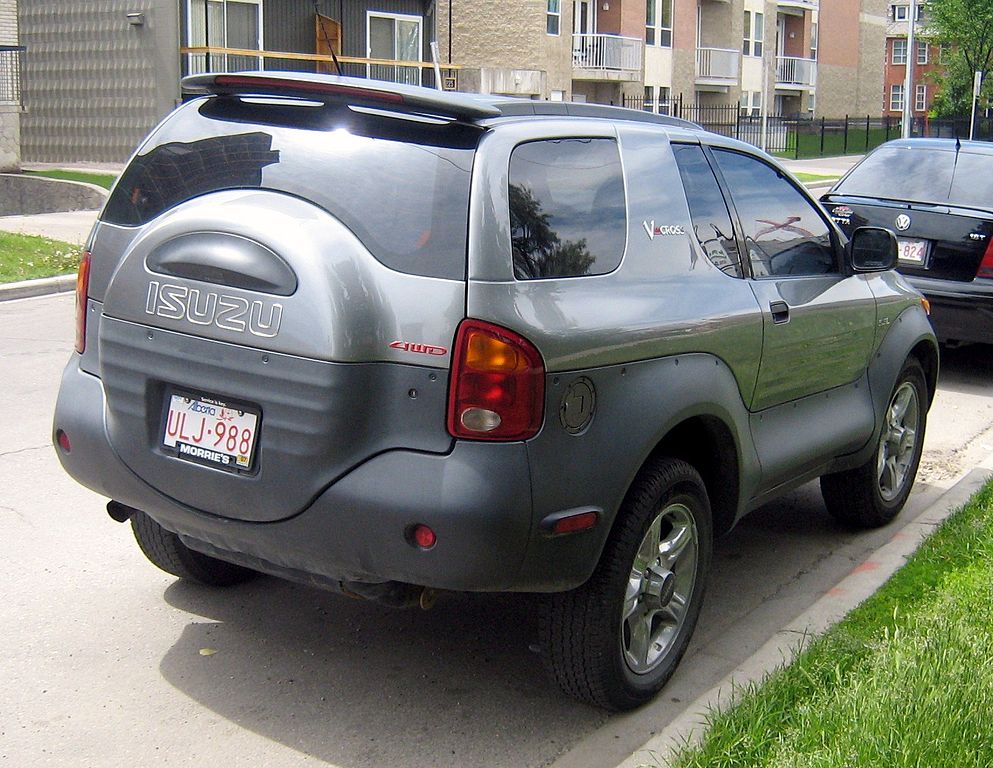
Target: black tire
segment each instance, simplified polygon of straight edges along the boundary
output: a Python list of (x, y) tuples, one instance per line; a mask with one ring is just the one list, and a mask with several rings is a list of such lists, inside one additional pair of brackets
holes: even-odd
[(911, 492), (921, 457), (926, 425), (926, 416), (929, 399), (923, 368), (915, 358), (909, 358), (904, 366), (890, 396), (875, 451), (866, 463), (853, 469), (820, 477), (820, 484), (823, 498), (830, 514), (842, 523), (855, 528), (875, 528), (888, 524), (899, 514)]
[(135, 512), (131, 517), (131, 527), (138, 545), (149, 561), (165, 572), (183, 579), (209, 586), (229, 586), (244, 582), (258, 575), (255, 571), (208, 556), (191, 549), (184, 544), (177, 535), (163, 528), (143, 512)]
[[(699, 615), (712, 553), (712, 527), (710, 505), (704, 485), (697, 471), (685, 461), (662, 458), (647, 464), (636, 478), (620, 510), (597, 567), (590, 579), (576, 590), (544, 596), (540, 618), (541, 643), (546, 667), (551, 677), (567, 693), (583, 701), (614, 711), (629, 710), (651, 700), (670, 678), (687, 647)], [(670, 543), (676, 554), (663, 562), (663, 545)], [(660, 526), (650, 537), (649, 532), (655, 522)], [(649, 643), (637, 642), (634, 633), (638, 635)], [(647, 560), (648, 552), (659, 557)], [(646, 648), (643, 663), (641, 646)]]

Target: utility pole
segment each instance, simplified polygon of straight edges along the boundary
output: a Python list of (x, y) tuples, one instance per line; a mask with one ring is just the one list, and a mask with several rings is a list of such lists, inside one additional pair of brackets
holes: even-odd
[(910, 138), (913, 119), (913, 109), (915, 94), (914, 90), (913, 67), (917, 57), (916, 44), (916, 29), (917, 7), (918, 0), (910, 0), (908, 23), (906, 74), (904, 85), (904, 101), (902, 138)]

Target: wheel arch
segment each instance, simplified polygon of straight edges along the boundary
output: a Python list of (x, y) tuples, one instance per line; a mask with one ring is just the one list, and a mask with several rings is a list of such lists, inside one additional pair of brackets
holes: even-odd
[(710, 503), (714, 534), (719, 535), (729, 530), (735, 522), (739, 505), (740, 481), (740, 460), (738, 448), (732, 431), (724, 421), (712, 414), (702, 414), (687, 418), (674, 426), (663, 436), (646, 459), (643, 466), (663, 456), (683, 460), (693, 466), (703, 479)]

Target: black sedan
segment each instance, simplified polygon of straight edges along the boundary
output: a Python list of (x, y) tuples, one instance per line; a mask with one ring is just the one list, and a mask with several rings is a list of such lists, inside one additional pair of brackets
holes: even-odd
[(941, 342), (979, 342), (993, 344), (993, 144), (949, 139), (911, 139), (888, 142), (869, 154), (820, 199), (823, 205), (848, 236), (859, 226), (872, 225), (893, 229), (899, 244), (898, 270), (931, 302), (933, 324)]

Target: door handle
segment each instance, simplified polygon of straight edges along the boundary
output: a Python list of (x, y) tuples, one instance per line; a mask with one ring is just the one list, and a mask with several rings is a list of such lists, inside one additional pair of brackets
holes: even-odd
[(786, 302), (780, 301), (775, 301), (770, 303), (770, 308), (773, 322), (776, 324), (781, 324), (789, 321), (789, 307)]

